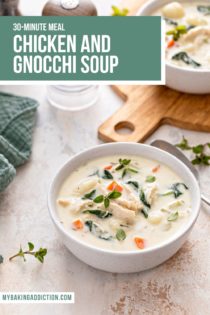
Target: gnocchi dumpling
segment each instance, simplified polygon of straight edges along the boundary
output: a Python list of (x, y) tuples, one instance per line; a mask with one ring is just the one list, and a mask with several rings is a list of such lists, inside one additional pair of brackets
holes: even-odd
[(164, 16), (164, 17), (174, 19), (178, 19), (182, 18), (185, 14), (185, 11), (182, 5), (178, 2), (173, 2), (168, 4), (163, 7), (162, 12)]
[(164, 215), (160, 212), (156, 211), (157, 212), (151, 213), (150, 214), (148, 218), (148, 221), (152, 224), (160, 224), (162, 220), (163, 216)]
[(76, 189), (76, 191), (80, 194), (84, 194), (94, 188), (97, 184), (98, 183), (98, 179), (96, 178), (94, 179), (87, 179), (81, 182)]

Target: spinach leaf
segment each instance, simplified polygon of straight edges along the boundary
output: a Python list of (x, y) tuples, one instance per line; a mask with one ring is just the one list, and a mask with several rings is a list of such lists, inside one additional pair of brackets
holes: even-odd
[(86, 194), (82, 197), (83, 200), (88, 199), (93, 200), (93, 197), (96, 192), (96, 190), (92, 190), (92, 191)]
[(181, 195), (184, 193), (178, 188), (181, 186), (183, 186), (187, 191), (188, 189), (188, 187), (183, 183), (176, 183), (172, 185), (172, 189), (174, 194), (174, 197), (177, 198)]
[(128, 181), (127, 184), (134, 186), (134, 188), (138, 190), (139, 186), (139, 183), (136, 181)]
[(176, 221), (177, 220), (179, 215), (178, 211), (174, 213), (172, 213), (170, 214), (167, 219), (169, 222), (174, 221)]
[(177, 198), (184, 193), (180, 190), (180, 186), (183, 186), (187, 191), (188, 189), (188, 187), (183, 183), (176, 183), (172, 185), (169, 191), (161, 195), (164, 196), (168, 196), (173, 194), (175, 198)]
[(140, 191), (140, 193), (139, 197), (145, 207), (141, 210), (141, 214), (142, 212), (144, 216), (146, 218), (148, 218), (148, 209), (152, 208), (151, 207), (151, 206), (146, 199), (145, 193), (144, 192), (142, 188)]
[(85, 220), (85, 225), (88, 227), (90, 232), (92, 232), (93, 222), (92, 220), (87, 220), (86, 222)]
[(124, 230), (122, 229), (118, 229), (116, 233), (116, 236), (117, 240), (122, 241), (126, 238), (126, 234)]
[(192, 65), (194, 67), (199, 67), (202, 65), (200, 64), (191, 58), (189, 56), (187, 53), (182, 51), (183, 52), (180, 52), (176, 54), (172, 57), (172, 60), (182, 61), (186, 64), (188, 65)]
[(88, 210), (90, 209), (86, 210), (84, 210), (83, 213), (86, 213), (95, 215), (99, 218), (104, 219), (112, 216), (112, 212), (111, 214), (110, 212), (97, 209)]
[(169, 25), (178, 26), (178, 23), (172, 20), (173, 19), (166, 18), (164, 17), (165, 22)]
[(113, 175), (107, 170), (104, 170), (104, 175), (101, 177), (104, 179), (113, 179)]
[(4, 260), (3, 256), (1, 254), (0, 256), (0, 264), (2, 264)]
[(107, 231), (103, 231), (98, 224), (97, 224), (91, 220), (87, 220), (86, 222), (85, 220), (85, 225), (87, 225), (87, 228), (88, 226), (90, 232), (92, 233), (97, 237), (104, 240), (111, 240), (113, 238)]
[(144, 192), (142, 188), (140, 191), (140, 196), (139, 194), (140, 199), (145, 206), (149, 208), (151, 207), (151, 206), (146, 199), (145, 193)]
[(148, 218), (148, 212), (147, 208), (143, 208), (141, 211), (141, 213), (145, 216), (143, 217)]
[(197, 10), (205, 15), (209, 15), (210, 13), (210, 6), (206, 6), (201, 5), (197, 6)]

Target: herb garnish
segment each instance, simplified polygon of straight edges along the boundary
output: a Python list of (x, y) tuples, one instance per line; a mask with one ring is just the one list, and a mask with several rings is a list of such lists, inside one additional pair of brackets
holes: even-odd
[(135, 187), (138, 191), (139, 185), (140, 184), (136, 181), (128, 181), (127, 184), (129, 184), (133, 186), (134, 186), (134, 189)]
[(110, 212), (97, 209), (94, 210), (94, 209), (90, 210), (84, 210), (83, 213), (86, 213), (95, 215), (99, 218), (104, 219), (112, 216), (112, 212), (111, 214)]
[(122, 229), (118, 229), (116, 233), (116, 236), (117, 240), (122, 241), (126, 238), (126, 234), (124, 230)]
[(153, 183), (156, 179), (156, 177), (154, 176), (147, 176), (146, 178), (146, 182), (151, 183)]
[(178, 211), (174, 213), (172, 213), (170, 214), (167, 219), (169, 222), (172, 221), (176, 221), (177, 220), (179, 215)]
[(115, 170), (119, 170), (124, 168), (126, 166), (130, 164), (131, 160), (127, 159), (119, 159), (119, 164), (115, 169)]
[(187, 33), (187, 27), (184, 25), (178, 25), (172, 30), (170, 30), (166, 32), (166, 35), (171, 35), (173, 36), (173, 40), (176, 41), (180, 38), (181, 35)]
[(206, 154), (206, 149), (210, 148), (210, 143), (195, 145), (197, 146), (190, 146), (187, 139), (184, 136), (182, 140), (179, 144), (176, 144), (176, 146), (182, 150), (191, 150), (194, 155), (195, 155), (192, 161), (191, 160), (192, 164), (197, 165), (206, 165), (206, 166), (210, 165), (210, 155)]
[(20, 249), (18, 253), (9, 258), (10, 261), (17, 257), (22, 257), (25, 263), (26, 260), (25, 255), (31, 255), (35, 257), (37, 259), (42, 263), (44, 262), (44, 257), (45, 257), (47, 253), (47, 249), (45, 248), (41, 248), (37, 251), (33, 251), (34, 249), (34, 244), (30, 242), (28, 242), (28, 250), (24, 251), (23, 250), (21, 246), (20, 245)]
[(1, 254), (0, 256), (0, 264), (2, 264), (4, 260), (3, 256)]
[(173, 194), (175, 198), (177, 198), (184, 193), (180, 190), (180, 188), (178, 187), (183, 186), (187, 191), (188, 189), (188, 187), (183, 183), (176, 183), (172, 185), (169, 191), (161, 195), (164, 196), (168, 196)]
[(104, 207), (107, 208), (109, 207), (110, 201), (111, 199), (115, 199), (119, 198), (122, 194), (120, 192), (113, 190), (115, 191), (110, 192), (108, 195), (104, 196), (105, 195), (101, 195), (97, 196), (95, 199), (92, 200), (96, 203), (100, 203), (104, 202)]
[(197, 6), (197, 10), (205, 15), (209, 15), (210, 13), (210, 6), (206, 6), (201, 5)]
[(112, 7), (113, 13), (112, 11), (112, 16), (128, 16), (126, 15), (130, 12), (129, 11), (127, 8), (121, 9), (113, 5)]
[(109, 172), (111, 171), (105, 170), (104, 171), (104, 175), (101, 177), (104, 179), (113, 179), (113, 175)]
[(176, 54), (172, 57), (172, 60), (182, 61), (186, 64), (188, 65), (192, 65), (194, 67), (200, 67), (201, 65), (201, 64), (197, 62), (190, 57), (189, 56), (187, 53), (182, 51), (183, 52), (180, 52)]
[(122, 178), (124, 178), (124, 177), (127, 173), (128, 172), (137, 173), (139, 172), (135, 169), (127, 166), (130, 164), (131, 160), (125, 159), (119, 159), (119, 165), (114, 169), (117, 171), (122, 169), (123, 170), (122, 174)]
[(92, 190), (92, 191), (86, 194), (82, 197), (83, 200), (88, 199), (93, 200), (93, 196), (95, 195), (96, 191), (97, 190)]
[(106, 231), (104, 231), (99, 227), (100, 226), (91, 220), (87, 220), (86, 222), (85, 220), (85, 224), (89, 229), (89, 231), (99, 238), (104, 240), (108, 240), (107, 241), (112, 239), (112, 236)]
[(176, 148), (177, 147), (183, 150), (191, 150), (192, 148), (193, 147), (189, 146), (188, 141), (184, 136), (179, 144), (176, 144)]

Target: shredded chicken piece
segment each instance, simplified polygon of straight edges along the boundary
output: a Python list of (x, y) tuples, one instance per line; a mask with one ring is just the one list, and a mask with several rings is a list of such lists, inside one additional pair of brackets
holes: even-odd
[(110, 204), (110, 209), (113, 215), (114, 216), (119, 219), (129, 224), (133, 224), (136, 216), (134, 211), (128, 210), (112, 201)]
[(145, 189), (145, 193), (146, 199), (151, 206), (154, 201), (157, 195), (157, 192), (158, 188), (156, 184), (150, 184), (152, 185), (147, 185), (147, 187)]
[(73, 212), (74, 213), (78, 213), (85, 209), (85, 208), (89, 207), (93, 205), (93, 201), (91, 200), (81, 200), (75, 199), (71, 202), (69, 210)]
[(208, 26), (199, 26), (201, 27), (197, 27), (190, 30), (185, 34), (181, 37), (180, 42), (180, 43), (191, 42), (195, 40), (196, 40), (197, 37), (204, 36), (208, 36), (209, 38), (210, 34), (210, 27)]
[(140, 210), (144, 207), (143, 206), (141, 203), (139, 198), (133, 193), (132, 188), (128, 185), (124, 185), (124, 187), (128, 195), (129, 199), (133, 201), (134, 204), (135, 202), (136, 207), (135, 205), (136, 210), (134, 211)]
[(137, 212), (143, 208), (143, 207), (140, 203), (140, 202), (129, 201), (123, 198), (120, 198), (113, 201), (115, 202), (121, 206), (131, 211), (133, 211)]

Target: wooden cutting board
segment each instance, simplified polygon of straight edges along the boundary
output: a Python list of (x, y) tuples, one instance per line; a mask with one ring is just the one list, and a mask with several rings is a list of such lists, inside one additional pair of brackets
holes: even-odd
[[(98, 132), (99, 138), (106, 142), (115, 141), (126, 141), (140, 142), (145, 140), (150, 135), (160, 126), (164, 124), (168, 124), (182, 128), (193, 130), (210, 132), (210, 95), (193, 95), (180, 93), (163, 86), (131, 86), (125, 86), (112, 86), (115, 91), (125, 102), (124, 106), (122, 107), (112, 116), (100, 126)], [(122, 7), (129, 8), (131, 14), (135, 14), (135, 13), (145, 0), (123, 0)], [(128, 133), (121, 133), (120, 131), (123, 127), (131, 131)]]

